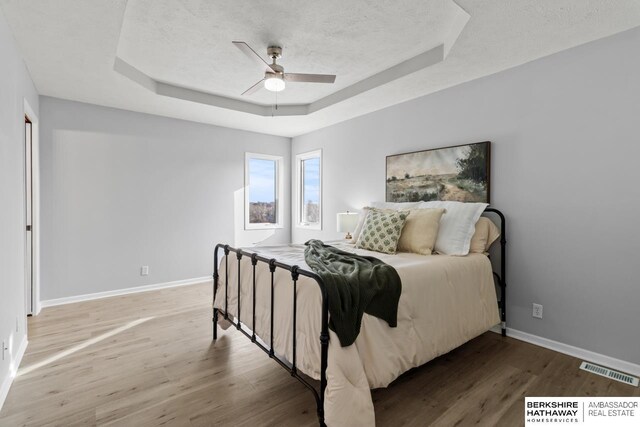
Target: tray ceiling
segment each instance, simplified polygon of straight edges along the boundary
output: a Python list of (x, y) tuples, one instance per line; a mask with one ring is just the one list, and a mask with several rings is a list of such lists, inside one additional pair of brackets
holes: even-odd
[[(301, 134), (539, 58), (596, 39), (640, 25), (640, 2), (633, 0), (550, 0), (497, 2), (488, 0), (339, 1), (283, 1), (239, 2), (192, 0), (111, 0), (107, 2), (88, 2), (84, 0), (0, 0), (1, 5), (40, 94), (73, 100), (285, 136)], [(289, 72), (337, 74), (336, 84), (291, 83), (276, 97), (275, 93), (262, 90), (247, 98), (239, 94), (263, 77), (261, 71), (231, 44), (232, 40), (244, 40), (266, 59), (266, 46), (276, 44), (285, 49), (279, 62)]]

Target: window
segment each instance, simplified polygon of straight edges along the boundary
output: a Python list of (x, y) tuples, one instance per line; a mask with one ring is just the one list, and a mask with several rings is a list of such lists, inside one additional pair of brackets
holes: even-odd
[(322, 206), (321, 202), (322, 198), (322, 169), (321, 150), (301, 154), (296, 156), (297, 184), (297, 223), (298, 227), (321, 229), (322, 211)]
[(260, 154), (246, 153), (245, 160), (245, 229), (282, 228), (282, 210), (280, 204), (282, 189), (282, 157)]

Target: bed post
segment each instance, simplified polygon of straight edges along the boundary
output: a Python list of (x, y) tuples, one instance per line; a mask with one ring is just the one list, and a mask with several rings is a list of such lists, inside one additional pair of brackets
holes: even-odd
[(501, 279), (500, 283), (501, 291), (501, 328), (502, 336), (506, 338), (506, 241), (506, 221), (504, 215), (500, 211), (496, 210), (501, 219), (501, 236), (500, 240), (501, 250)]
[(237, 292), (237, 326), (236, 326), (238, 330), (241, 329), (241, 260), (243, 255), (241, 251), (236, 252), (237, 263), (238, 281)]
[(501, 322), (502, 336), (506, 338), (506, 236), (505, 238), (506, 229), (505, 222), (503, 216), (502, 225), (502, 234), (500, 243), (501, 245), (501, 277), (502, 279), (500, 283), (502, 296), (501, 297), (502, 301), (501, 308)]
[(217, 244), (214, 249), (214, 262), (213, 285), (213, 298), (212, 305), (213, 311), (212, 315), (213, 333), (213, 340), (217, 340), (217, 323), (218, 311), (215, 307), (215, 299), (219, 280), (218, 265), (218, 249), (221, 245)]
[(294, 376), (297, 374), (296, 358), (296, 349), (297, 339), (296, 334), (297, 312), (297, 282), (299, 278), (298, 268), (297, 264), (291, 267), (291, 276), (293, 284), (293, 309), (292, 307), (293, 315), (292, 340), (292, 360), (291, 375)]
[(252, 273), (252, 332), (251, 341), (255, 343), (256, 339), (255, 331), (256, 327), (256, 268), (258, 260), (256, 252), (251, 255)]
[(274, 290), (275, 282), (276, 260), (271, 258), (268, 263), (269, 265), (271, 290), (270, 297), (271, 308), (270, 311), (270, 336), (269, 357), (272, 358), (275, 356), (274, 347)]
[(228, 294), (229, 274), (229, 270), (228, 261), (230, 250), (230, 246), (228, 245), (224, 245), (224, 250), (225, 258), (224, 256), (225, 264), (225, 292), (224, 315), (224, 319), (229, 321), (228, 308)]
[(318, 415), (320, 426), (324, 427), (326, 426), (324, 418), (324, 407), (325, 391), (327, 384), (326, 372), (328, 363), (328, 353), (329, 337), (328, 320), (329, 316), (328, 303), (328, 296), (324, 285), (320, 277), (316, 276), (322, 295), (322, 312), (320, 341), (321, 343), (321, 361), (320, 384), (320, 403), (318, 406)]
[(506, 336), (506, 242), (507, 244), (506, 235), (506, 222), (504, 214), (500, 211), (494, 208), (486, 208), (484, 212), (490, 212), (494, 213), (500, 217), (500, 226), (501, 230), (500, 243), (501, 258), (500, 263), (500, 276), (497, 275), (501, 294), (500, 302), (501, 332), (503, 337)]

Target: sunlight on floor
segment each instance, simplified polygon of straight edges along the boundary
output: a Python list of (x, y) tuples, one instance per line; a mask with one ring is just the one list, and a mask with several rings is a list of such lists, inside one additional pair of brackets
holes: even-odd
[(17, 376), (27, 375), (37, 369), (52, 363), (72, 354), (124, 331), (148, 321), (155, 317), (148, 317), (136, 320), (98, 336), (90, 339), (70, 348), (56, 354), (41, 361), (25, 367), (18, 370)]

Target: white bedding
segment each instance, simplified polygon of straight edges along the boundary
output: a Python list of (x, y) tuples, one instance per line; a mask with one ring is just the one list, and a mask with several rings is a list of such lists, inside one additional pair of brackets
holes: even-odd
[[(360, 333), (354, 345), (342, 348), (335, 333), (330, 330), (325, 408), (325, 419), (328, 426), (374, 426), (375, 420), (370, 388), (385, 387), (403, 373), (453, 349), (500, 323), (490, 260), (483, 254), (471, 254), (465, 257), (437, 255), (427, 256), (408, 253), (389, 255), (357, 249), (349, 244), (333, 244), (341, 249), (363, 255), (374, 256), (396, 268), (402, 280), (402, 292), (398, 309), (398, 326), (392, 329), (382, 320), (365, 314)], [(321, 298), (318, 286), (313, 280), (301, 276), (298, 282), (297, 321), (297, 349), (296, 360), (298, 369), (315, 379), (319, 379), (320, 367), (320, 342)], [(292, 305), (293, 293), (290, 273), (277, 268), (275, 286), (274, 351), (292, 361)], [(258, 263), (256, 278), (256, 334), (266, 343), (270, 343), (270, 273), (265, 263)], [(233, 252), (227, 261), (223, 259), (220, 269), (220, 280), (215, 307), (225, 310), (225, 261), (229, 264), (229, 288), (228, 313), (237, 318), (237, 286), (238, 262)], [(283, 246), (251, 248), (262, 256), (307, 269), (304, 259), (304, 245), (287, 245)], [(250, 257), (244, 256), (241, 263), (241, 322), (252, 327), (252, 269)]]

